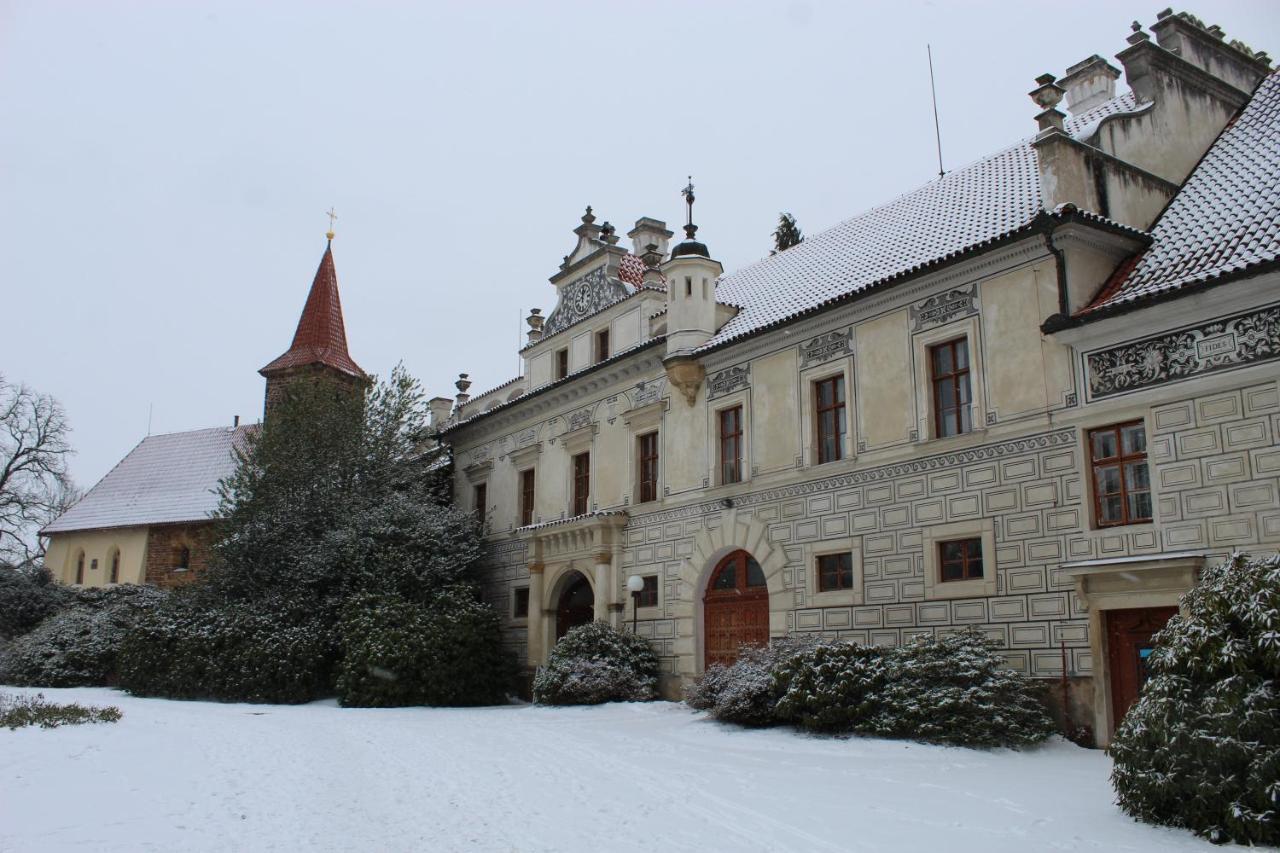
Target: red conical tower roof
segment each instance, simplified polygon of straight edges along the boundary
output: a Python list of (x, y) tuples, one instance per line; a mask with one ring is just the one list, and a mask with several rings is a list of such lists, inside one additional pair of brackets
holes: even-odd
[(264, 376), (292, 368), (310, 365), (323, 365), (357, 378), (365, 379), (365, 374), (349, 355), (333, 257), (331, 243), (326, 248), (301, 315), (290, 349), (258, 371)]

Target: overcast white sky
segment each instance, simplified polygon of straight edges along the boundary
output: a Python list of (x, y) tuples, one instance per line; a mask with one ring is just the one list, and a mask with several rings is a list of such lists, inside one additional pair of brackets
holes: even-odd
[[(320, 255), (331, 204), (340, 214), (334, 250), (352, 355), (367, 371), (383, 376), (401, 359), (432, 394), (451, 394), (458, 371), (470, 372), (478, 393), (515, 375), (520, 320), (530, 307), (552, 308), (554, 274), (586, 204), (625, 233), (642, 214), (679, 224), (685, 175), (695, 176), (699, 235), (730, 271), (766, 254), (779, 210), (790, 210), (810, 234), (933, 179), (936, 167), (925, 45), (933, 43), (945, 163), (953, 168), (1034, 133), (1033, 77), (1098, 53), (1110, 59), (1124, 47), (1131, 20), (1151, 24), (1162, 2), (752, 2), (394, 3), (0, 2), (0, 372), (60, 398), (74, 427), (74, 475), (89, 488), (145, 435), (152, 405), (152, 432), (179, 431), (260, 417), (263, 383), (255, 371), (287, 348)], [(1188, 9), (1255, 47), (1280, 57), (1280, 2), (1202, 2)]]

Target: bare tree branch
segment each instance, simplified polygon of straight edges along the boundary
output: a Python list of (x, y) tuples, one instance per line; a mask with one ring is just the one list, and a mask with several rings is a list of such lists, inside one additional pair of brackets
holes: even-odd
[(24, 384), (12, 385), (0, 374), (0, 564), (21, 565), (42, 560), (46, 544), (37, 532), (67, 509), (79, 496), (70, 477), (67, 465), (72, 450), (68, 441), (69, 427), (60, 404), (51, 396), (39, 393)]

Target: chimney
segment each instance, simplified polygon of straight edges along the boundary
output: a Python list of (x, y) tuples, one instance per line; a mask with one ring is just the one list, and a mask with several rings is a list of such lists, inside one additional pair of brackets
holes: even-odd
[(1056, 82), (1066, 89), (1066, 108), (1073, 115), (1078, 115), (1115, 97), (1116, 81), (1122, 72), (1095, 54), (1069, 67), (1064, 77)]
[(541, 309), (537, 308), (531, 308), (529, 317), (525, 318), (530, 330), (527, 333), (527, 343), (531, 345), (541, 340), (543, 336), (543, 325), (546, 319), (541, 316)]
[(665, 222), (649, 217), (641, 217), (627, 236), (632, 240), (632, 252), (643, 260), (647, 266), (654, 267), (658, 266), (666, 256), (668, 252), (669, 241), (673, 234), (666, 226)]
[(233, 415), (233, 428), (238, 428), (240, 420), (240, 415)]
[(1158, 45), (1231, 86), (1247, 96), (1252, 93), (1260, 80), (1270, 72), (1270, 61), (1266, 53), (1254, 51), (1240, 40), (1227, 40), (1223, 31), (1218, 25), (1207, 25), (1201, 20), (1185, 12), (1176, 13), (1167, 8), (1158, 14), (1158, 21), (1151, 26)]
[(429, 400), (428, 404), (430, 415), (430, 426), (438, 428), (443, 426), (450, 416), (452, 405), (452, 401), (446, 397), (434, 397)]

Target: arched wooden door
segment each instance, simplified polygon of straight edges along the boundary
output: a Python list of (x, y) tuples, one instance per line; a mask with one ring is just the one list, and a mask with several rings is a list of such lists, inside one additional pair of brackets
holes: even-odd
[(766, 645), (769, 638), (769, 617), (768, 594), (764, 573), (757, 561), (746, 552), (739, 550), (725, 557), (713, 571), (704, 595), (704, 635), (705, 665), (730, 664), (737, 660), (741, 645)]
[(556, 637), (557, 641), (573, 628), (594, 621), (594, 595), (588, 580), (580, 572), (574, 572), (561, 594), (557, 604)]

